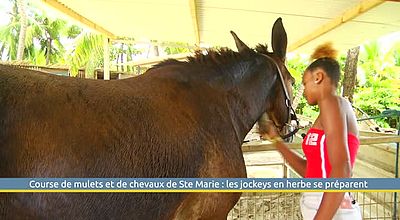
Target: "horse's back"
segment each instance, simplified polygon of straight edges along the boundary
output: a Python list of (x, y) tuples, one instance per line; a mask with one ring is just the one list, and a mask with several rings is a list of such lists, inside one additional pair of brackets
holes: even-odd
[[(245, 171), (236, 168), (244, 165), (241, 157), (240, 145), (230, 131), (229, 118), (213, 118), (209, 116), (225, 117), (228, 113), (213, 106), (222, 100), (213, 92), (196, 82), (159, 75), (144, 75), (134, 79), (106, 82), (102, 81), (73, 79), (15, 68), (0, 66), (0, 177), (239, 177), (243, 177)], [(26, 194), (2, 194), (0, 216), (16, 213), (32, 219), (51, 219), (64, 216), (80, 219), (113, 218), (117, 216), (121, 219), (167, 219), (184, 215), (177, 207), (191, 208), (182, 206), (183, 202), (189, 204), (193, 195), (183, 194), (157, 194), (153, 193), (139, 194), (62, 194)], [(221, 130), (226, 130), (224, 137), (214, 137)], [(191, 201), (205, 202), (204, 195)], [(212, 207), (218, 204), (207, 203)]]
[[(71, 79), (15, 68), (7, 68), (4, 72), (0, 65), (0, 135), (2, 142), (0, 154), (12, 169), (5, 173), (6, 169), (0, 169), (0, 176), (16, 175), (21, 176), (52, 176), (75, 177), (79, 176), (96, 177), (100, 174), (106, 177), (124, 177), (128, 176), (143, 177), (166, 177), (170, 176), (185, 177), (195, 177), (197, 167), (193, 160), (201, 162), (205, 141), (196, 134), (202, 133), (198, 123), (200, 111), (191, 111), (195, 106), (189, 106), (193, 101), (189, 96), (183, 102), (178, 88), (173, 88), (173, 82), (157, 83), (157, 79), (149, 84), (147, 79), (127, 82), (101, 82), (94, 80)], [(163, 86), (168, 88), (155, 89), (154, 86)], [(171, 161), (179, 161), (184, 162), (175, 164)], [(166, 170), (159, 170), (161, 166)], [(107, 167), (102, 166), (107, 163)]]

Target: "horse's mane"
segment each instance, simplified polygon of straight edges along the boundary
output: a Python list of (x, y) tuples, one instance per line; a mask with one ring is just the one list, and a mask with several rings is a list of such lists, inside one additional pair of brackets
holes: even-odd
[(194, 55), (187, 57), (187, 61), (179, 61), (175, 59), (168, 59), (161, 62), (153, 66), (151, 69), (154, 69), (171, 65), (199, 65), (197, 64), (214, 67), (232, 63), (237, 62), (243, 61), (248, 59), (256, 53), (252, 50), (247, 51), (244, 53), (239, 53), (227, 48), (222, 48), (217, 50), (213, 49), (206, 50), (205, 52), (201, 51), (196, 51)]
[(255, 51), (259, 53), (261, 53), (267, 55), (271, 55), (272, 53), (268, 51), (268, 47), (267, 45), (259, 44), (255, 47)]

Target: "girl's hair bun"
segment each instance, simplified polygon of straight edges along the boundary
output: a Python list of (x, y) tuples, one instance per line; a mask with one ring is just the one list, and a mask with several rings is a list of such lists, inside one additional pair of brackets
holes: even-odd
[(333, 42), (327, 42), (325, 43), (320, 45), (316, 48), (311, 56), (311, 60), (313, 60), (321, 58), (327, 58), (336, 59), (338, 52), (337, 50), (333, 48), (332, 43)]

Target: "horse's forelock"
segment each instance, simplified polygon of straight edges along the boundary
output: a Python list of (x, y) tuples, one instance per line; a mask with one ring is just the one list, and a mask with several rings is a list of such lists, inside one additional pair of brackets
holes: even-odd
[(265, 43), (265, 45), (261, 44), (258, 44), (255, 48), (256, 52), (261, 53), (267, 55), (271, 55), (272, 53), (268, 51), (268, 47)]

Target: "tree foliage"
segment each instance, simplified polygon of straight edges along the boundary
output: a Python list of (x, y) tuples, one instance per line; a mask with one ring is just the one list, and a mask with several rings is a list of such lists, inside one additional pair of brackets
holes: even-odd
[[(169, 55), (174, 54), (186, 53), (190, 52), (189, 45), (187, 43), (179, 42), (164, 42), (165, 45), (169, 45), (164, 47), (164, 51)], [(170, 46), (170, 45), (174, 45), (175, 46)]]
[[(377, 41), (372, 41), (362, 46), (363, 50), (361, 50), (358, 65), (359, 69), (357, 78), (358, 78), (354, 96), (354, 105), (358, 107), (371, 116), (375, 116), (380, 115), (385, 109), (393, 109), (400, 110), (400, 42), (396, 43), (389, 52), (383, 53)], [(296, 80), (294, 87), (294, 92), (300, 88), (301, 78), (308, 61), (297, 56), (288, 61), (288, 69)], [(296, 111), (300, 114), (313, 118), (317, 116), (317, 107), (308, 106), (305, 99), (301, 96), (300, 102)], [(378, 124), (383, 127), (391, 126), (395, 128), (397, 125), (390, 123), (390, 119), (384, 118), (382, 119), (377, 119)], [(343, 72), (345, 60), (345, 56), (340, 56), (339, 63)], [(338, 88), (339, 92), (342, 89)]]
[[(364, 45), (365, 52), (362, 54), (359, 65), (362, 71), (359, 76), (360, 80), (356, 89), (355, 100), (355, 104), (368, 114), (372, 116), (380, 115), (384, 110), (391, 109), (400, 110), (400, 66), (398, 61), (400, 49), (400, 42), (393, 46), (391, 50), (386, 53), (382, 52), (377, 41), (373, 41)], [(384, 118), (377, 121), (380, 126), (388, 128), (390, 119)], [(391, 124), (392, 127), (397, 126)]]
[[(291, 74), (295, 79), (295, 83), (293, 89), (294, 96), (295, 102), (298, 102), (298, 105), (296, 111), (299, 114), (306, 116), (310, 118), (316, 118), (318, 114), (318, 107), (316, 106), (312, 106), (308, 105), (306, 100), (303, 95), (303, 90), (301, 89), (302, 85), (302, 78), (303, 74), (309, 63), (308, 59), (302, 58), (302, 57), (298, 55), (288, 60), (287, 65), (288, 69)], [(295, 100), (298, 99), (300, 100)]]
[(85, 68), (86, 78), (94, 78), (94, 72), (97, 67), (103, 64), (103, 56), (104, 52), (103, 47), (104, 36), (97, 34), (83, 32), (76, 37), (75, 45), (71, 51), (69, 60), (70, 66), (70, 71), (72, 76), (76, 76), (80, 68)]

